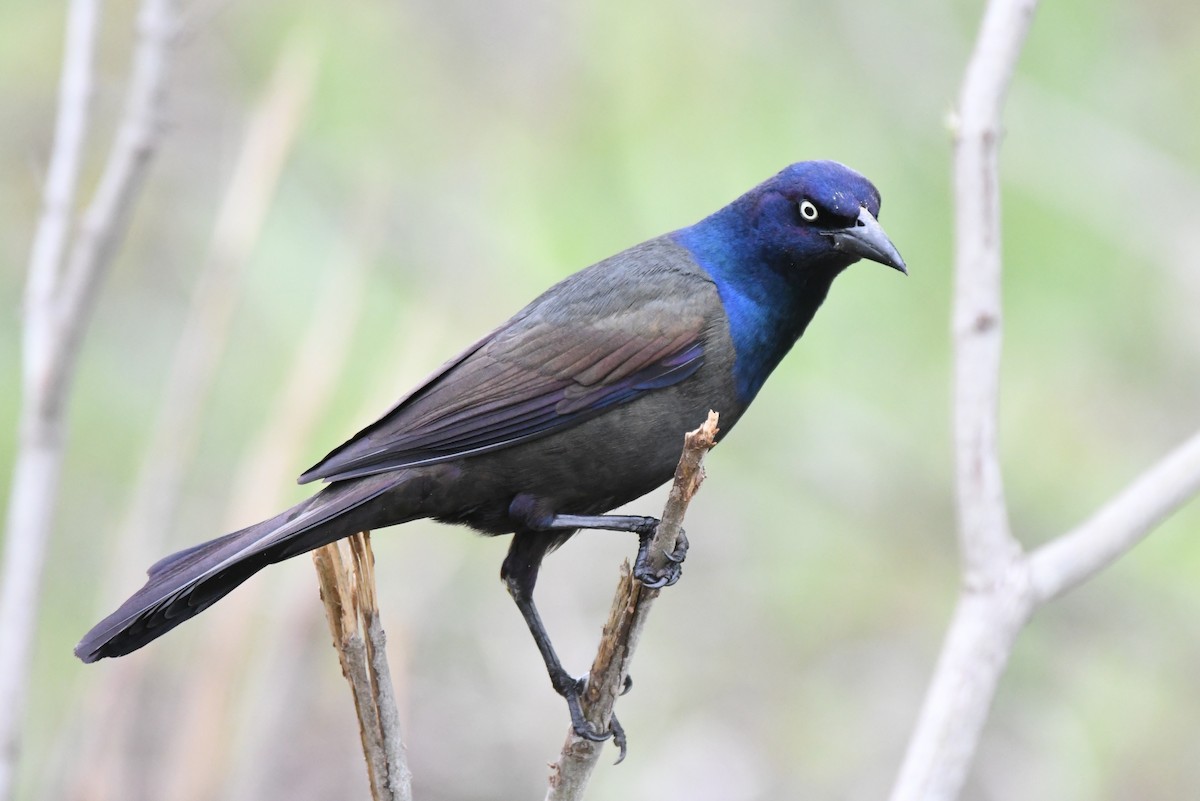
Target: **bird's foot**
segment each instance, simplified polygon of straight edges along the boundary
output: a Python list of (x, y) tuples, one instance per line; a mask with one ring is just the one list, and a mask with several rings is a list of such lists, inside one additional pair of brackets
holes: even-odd
[[(562, 675), (553, 677), (553, 685), (556, 692), (563, 696), (567, 703), (573, 730), (581, 738), (595, 742), (603, 742), (611, 738), (619, 750), (619, 756), (614, 765), (623, 761), (627, 753), (627, 737), (615, 714), (611, 714), (607, 731), (602, 731), (584, 717), (580, 699), (581, 695), (587, 684), (587, 677), (576, 679), (564, 672)], [(620, 694), (624, 695), (632, 687), (632, 681), (627, 676)]]
[(682, 570), (682, 565), (689, 547), (688, 539), (681, 528), (674, 550), (664, 553), (668, 563), (660, 569), (654, 569), (649, 565), (650, 545), (653, 532), (639, 532), (639, 548), (633, 570), (633, 576), (647, 588), (656, 589), (673, 585), (679, 580)]
[(667, 559), (672, 563), (681, 564), (685, 559), (690, 546), (685, 531), (681, 528), (678, 534), (675, 549), (664, 554)]

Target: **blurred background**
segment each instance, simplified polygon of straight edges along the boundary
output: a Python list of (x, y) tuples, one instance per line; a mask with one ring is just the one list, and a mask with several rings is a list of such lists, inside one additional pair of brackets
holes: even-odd
[[(709, 459), (709, 480), (690, 510), (686, 577), (659, 601), (634, 665), (635, 688), (617, 707), (631, 742), (627, 761), (596, 771), (591, 799), (880, 799), (893, 779), (947, 623), (957, 586), (949, 435), (950, 147), (946, 123), (982, 8), (978, 2), (635, 2), (196, 0), (185, 5), (160, 149), (88, 333), (71, 408), (71, 439), (47, 573), (18, 797), (22, 799), (319, 799), (367, 797), (356, 726), (307, 557), (272, 568), (191, 624), (129, 658), (84, 667), (70, 653), (81, 634), (140, 584), (144, 568), (161, 555), (263, 518), (307, 494), (292, 479), (442, 362), (561, 277), (636, 242), (698, 220), (796, 159), (835, 158), (870, 176), (884, 196), (881, 220), (911, 267), (909, 279), (871, 263), (852, 268), (737, 430)], [(1014, 528), (1030, 547), (1072, 526), (1198, 425), (1200, 399), (1200, 13), (1189, 0), (1058, 0), (1040, 9), (1011, 94), (1002, 156), (1007, 300), (1001, 436)], [(1200, 797), (1200, 543), (1195, 503), (1109, 571), (1039, 614), (1019, 640), (965, 795), (969, 799), (1175, 799)], [(539, 798), (568, 726), (565, 709), (497, 575), (507, 542), (420, 521), (374, 537), (383, 610), (418, 799)], [(19, 300), (50, 142), (63, 35), (61, 4), (12, 0), (0, 6), (0, 143), (7, 177), (0, 185), (0, 485), (8, 485), (17, 418)], [(580, 535), (547, 561), (537, 595), (568, 669), (586, 671), (631, 537)], [(84, 197), (97, 177), (126, 88), (135, 2), (106, 3)], [(655, 515), (661, 494), (633, 507)]]

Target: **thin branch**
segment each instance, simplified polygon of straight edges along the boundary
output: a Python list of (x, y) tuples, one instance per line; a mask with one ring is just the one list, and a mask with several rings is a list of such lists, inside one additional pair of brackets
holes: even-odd
[[(87, 134), (90, 101), (93, 90), (93, 68), (98, 31), (99, 0), (72, 0), (69, 7), (53, 147), (43, 195), (42, 211), (31, 252), (24, 306), (27, 326), (40, 329), (46, 324), (39, 317), (48, 313), (54, 301), (75, 207), (78, 181)], [(41, 386), (50, 350), (47, 337), (25, 336), (24, 342), (25, 387)]]
[(1015, 639), (1035, 608), (1095, 574), (1142, 539), (1148, 532), (1200, 490), (1200, 433), (1148, 471), (1080, 526), (1027, 556), (1009, 530), (995, 433), (1001, 335), (999, 175), (997, 159), (1003, 101), (1038, 0), (991, 0), (962, 87), (955, 153), (956, 229), (956, 292), (955, 297), (957, 494), (964, 581), (957, 608), (892, 796), (892, 801), (952, 801), (960, 793)]
[[(616, 698), (620, 695), (652, 604), (660, 591), (646, 587), (634, 579), (627, 561), (623, 566), (608, 620), (604, 628), (597, 654), (588, 675), (588, 685), (582, 699), (584, 717), (601, 732), (608, 728)], [(685, 444), (660, 524), (650, 545), (650, 568), (661, 570), (668, 563), (665, 554), (675, 549), (687, 508), (704, 477), (703, 458), (714, 445), (717, 432), (718, 414), (711, 410), (707, 419), (701, 427), (685, 436)], [(598, 761), (603, 744), (582, 738), (570, 729), (558, 761), (551, 765), (546, 801), (577, 801), (582, 798), (588, 781)]]
[(1013, 643), (1033, 608), (1024, 565), (1018, 561), (1001, 582), (990, 586), (986, 592), (964, 590), (961, 594), (898, 777), (889, 801), (952, 801), (958, 797), (970, 767), (1000, 679), (1008, 663)]
[(1144, 473), (1079, 526), (1036, 550), (1028, 557), (1033, 588), (1039, 603), (1049, 601), (1090, 578), (1140, 542), (1150, 531), (1200, 492), (1200, 431)]
[(125, 232), (132, 209), (147, 175), (150, 161), (158, 142), (167, 85), (168, 63), (176, 16), (175, 0), (143, 0), (137, 18), (137, 39), (130, 84), (117, 134), (107, 159), (93, 198), (84, 215), (59, 287), (55, 313), (56, 339), (61, 350), (46, 376), (48, 396), (61, 400), (66, 397), (82, 335), (94, 305), (99, 285)]
[(55, 138), (41, 216), (29, 267), (23, 338), (23, 388), (18, 452), (13, 475), (6, 528), (0, 623), (6, 641), (0, 652), (0, 801), (11, 798), (47, 542), (51, 532), (60, 481), (65, 430), (64, 411), (85, 325), (96, 299), (99, 282), (119, 242), (154, 145), (154, 131), (166, 85), (167, 32), (174, 14), (170, 0), (143, 1), (137, 49), (119, 135), (106, 165), (104, 175), (77, 234), (68, 265), (62, 269), (86, 132), (88, 103), (98, 27), (99, 6), (92, 0), (74, 0), (70, 6)]
[(411, 774), (407, 765), (394, 692), (386, 657), (385, 636), (379, 619), (369, 533), (364, 532), (315, 550), (313, 554), (329, 625), (344, 675), (352, 688), (373, 801), (411, 801)]
[(955, 427), (957, 491), (960, 547), (968, 582), (982, 581), (1021, 551), (1009, 528), (997, 444), (997, 408), (1002, 338), (1001, 284), (1000, 187), (997, 162), (1003, 102), (1038, 0), (993, 0), (988, 5), (974, 51), (967, 68), (960, 95), (955, 144), (955, 255), (956, 273), (953, 324), (955, 339)]

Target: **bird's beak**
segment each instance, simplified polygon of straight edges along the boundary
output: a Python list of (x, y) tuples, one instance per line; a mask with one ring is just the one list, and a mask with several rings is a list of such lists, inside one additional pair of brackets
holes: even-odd
[(829, 231), (827, 235), (831, 237), (836, 249), (860, 258), (865, 258), (891, 267), (907, 275), (906, 265), (899, 253), (873, 215), (865, 207), (862, 208), (854, 225), (846, 228)]

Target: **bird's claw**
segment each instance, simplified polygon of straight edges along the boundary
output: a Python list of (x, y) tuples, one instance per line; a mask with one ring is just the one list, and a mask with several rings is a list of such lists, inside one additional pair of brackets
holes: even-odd
[[(583, 715), (580, 699), (581, 694), (587, 686), (588, 676), (575, 679), (565, 674), (558, 681), (554, 682), (555, 689), (564, 697), (567, 703), (573, 730), (578, 737), (594, 742), (603, 742), (611, 738), (619, 750), (619, 756), (614, 764), (621, 764), (627, 753), (627, 739), (623, 729), (614, 713), (610, 717), (607, 730), (601, 731)], [(626, 675), (621, 693), (623, 696), (632, 686), (632, 680)]]
[(661, 571), (654, 571), (647, 568), (640, 571), (635, 568), (634, 577), (645, 587), (649, 589), (659, 589), (675, 585), (681, 576), (681, 567), (676, 563), (671, 563)]
[(593, 742), (604, 742), (613, 736), (613, 731), (608, 731), (600, 732), (589, 722), (585, 720), (580, 726), (572, 725), (577, 736)]
[(656, 569), (649, 566), (650, 544), (653, 532), (641, 534), (639, 548), (633, 570), (633, 577), (650, 589), (659, 589), (674, 585), (681, 576), (683, 562), (686, 556), (689, 545), (686, 535), (680, 530), (674, 550), (663, 554), (667, 562), (662, 568)]
[(680, 564), (685, 560), (689, 547), (689, 542), (685, 532), (681, 527), (678, 534), (676, 544), (674, 550), (664, 553), (665, 558), (674, 563)]
[(613, 764), (618, 765), (624, 760), (627, 754), (627, 739), (624, 731), (622, 727), (614, 714), (610, 716), (609, 729), (612, 735), (614, 744), (619, 748), (619, 755), (617, 759)]
[[(622, 681), (622, 686), (618, 694), (619, 696), (623, 696), (627, 694), (632, 690), (633, 682), (631, 675), (626, 674)], [(585, 690), (587, 686), (589, 678), (589, 674), (585, 674), (581, 677), (574, 680), (575, 688), (578, 693), (582, 694)]]

